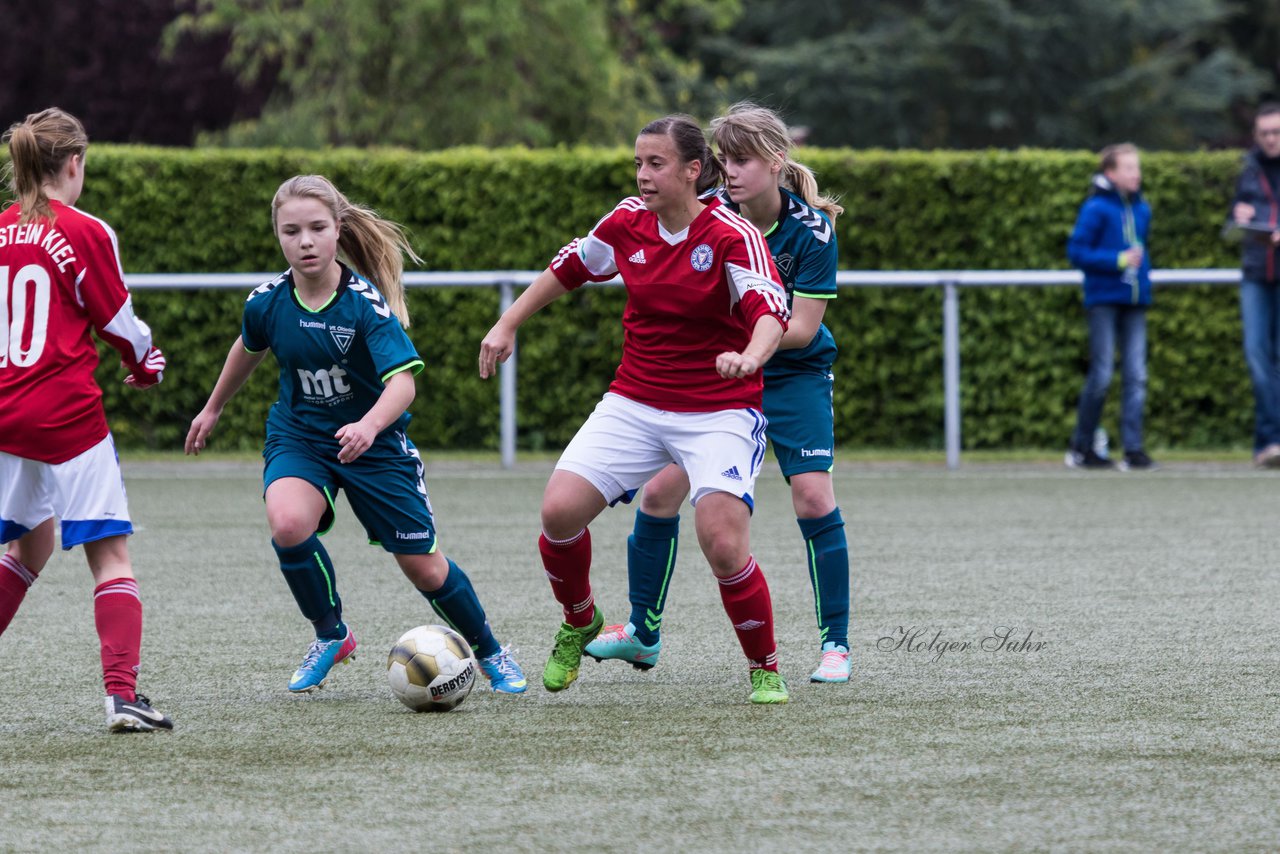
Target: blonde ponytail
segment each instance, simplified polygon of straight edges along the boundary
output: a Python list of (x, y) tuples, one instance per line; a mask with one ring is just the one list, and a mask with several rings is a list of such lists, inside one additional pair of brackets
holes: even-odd
[(83, 155), (87, 148), (88, 138), (79, 119), (55, 107), (29, 115), (22, 121), (11, 126), (2, 137), (9, 150), (9, 161), (4, 168), (4, 176), (21, 210), (20, 223), (26, 223), (36, 219), (51, 219), (53, 215), (49, 200), (44, 189), (45, 182), (56, 177), (69, 157)]
[(313, 198), (326, 205), (338, 224), (338, 247), (345, 260), (353, 270), (376, 286), (403, 327), (409, 328), (410, 322), (403, 279), (404, 257), (408, 257), (421, 265), (422, 260), (412, 248), (402, 227), (395, 222), (381, 218), (374, 210), (350, 202), (328, 179), (318, 175), (303, 175), (289, 179), (279, 187), (272, 204), (272, 221), (275, 228), (277, 211), (285, 201), (295, 198)]
[(339, 247), (354, 269), (377, 286), (403, 327), (408, 328), (410, 323), (405, 289), (403, 283), (404, 255), (421, 264), (422, 260), (411, 247), (403, 229), (399, 224), (383, 219), (370, 209), (351, 203), (343, 198), (344, 205), (339, 212)]
[(836, 198), (820, 194), (815, 175), (809, 167), (792, 160), (788, 157), (783, 163), (782, 172), (782, 185), (793, 191), (803, 199), (807, 205), (826, 214), (833, 224), (840, 213), (844, 210)]

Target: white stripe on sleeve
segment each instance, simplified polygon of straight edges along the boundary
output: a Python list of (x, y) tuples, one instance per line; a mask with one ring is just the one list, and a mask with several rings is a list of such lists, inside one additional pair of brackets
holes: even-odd
[(151, 332), (147, 324), (134, 315), (131, 297), (128, 297), (111, 321), (105, 326), (103, 331), (128, 342), (134, 353), (134, 363), (141, 363), (152, 344)]
[(747, 248), (749, 263), (752, 270), (768, 277), (770, 253), (764, 238), (756, 228), (740, 216), (722, 207), (718, 207), (712, 212), (716, 217), (731, 227), (741, 235)]
[(583, 263), (591, 274), (595, 276), (612, 276), (618, 272), (613, 247), (596, 237), (594, 232), (579, 242), (578, 253)]
[(771, 313), (783, 319), (790, 319), (785, 289), (771, 278), (731, 263), (726, 263), (725, 267), (730, 281), (732, 283), (730, 309), (750, 291), (754, 291), (764, 299)]

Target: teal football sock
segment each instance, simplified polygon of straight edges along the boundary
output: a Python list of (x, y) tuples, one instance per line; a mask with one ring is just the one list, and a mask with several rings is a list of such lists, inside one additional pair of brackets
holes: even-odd
[(331, 559), (315, 534), (293, 547), (282, 547), (272, 541), (273, 547), (277, 553), (282, 573), (303, 615), (312, 622), (317, 638), (327, 640), (339, 640), (345, 637), (347, 629), (341, 618), (341, 601), (336, 589), (336, 583)]
[(499, 651), (500, 647), (490, 628), (485, 612), (466, 573), (453, 560), (448, 560), (449, 571), (442, 586), (434, 591), (419, 591), (445, 623), (464, 637), (479, 658), (485, 658)]
[(815, 610), (822, 643), (835, 643), (848, 649), (848, 629), (850, 602), (849, 564), (847, 543), (841, 511), (837, 508), (819, 519), (796, 519), (806, 543), (806, 555), (810, 579), (814, 592)]
[(635, 627), (635, 637), (641, 644), (652, 645), (658, 642), (667, 591), (676, 560), (679, 529), (679, 515), (669, 518), (653, 517), (637, 509), (633, 533), (629, 536), (627, 545), (629, 588), (629, 598), (632, 606), (630, 620)]

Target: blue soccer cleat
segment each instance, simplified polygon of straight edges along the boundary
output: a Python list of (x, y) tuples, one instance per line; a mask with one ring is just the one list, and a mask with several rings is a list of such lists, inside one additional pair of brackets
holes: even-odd
[(309, 648), (302, 662), (290, 680), (289, 691), (296, 693), (309, 693), (323, 688), (329, 676), (331, 670), (335, 665), (351, 661), (357, 645), (353, 632), (348, 627), (346, 636), (340, 640), (330, 640), (316, 639)]
[(638, 670), (648, 670), (657, 664), (661, 646), (660, 637), (653, 645), (645, 645), (635, 638), (635, 625), (629, 622), (624, 626), (609, 626), (586, 646), (583, 651), (598, 662), (608, 659), (614, 659), (628, 662)]
[(512, 694), (524, 693), (528, 685), (522, 670), (512, 657), (507, 647), (501, 647), (499, 651), (490, 656), (478, 660), (480, 668), (490, 683), (491, 688), (494, 692)]

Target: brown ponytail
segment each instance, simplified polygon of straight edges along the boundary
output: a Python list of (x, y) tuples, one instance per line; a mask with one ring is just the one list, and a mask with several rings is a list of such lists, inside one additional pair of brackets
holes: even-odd
[(52, 210), (43, 186), (45, 182), (56, 177), (70, 157), (84, 154), (88, 144), (88, 138), (81, 123), (74, 116), (54, 107), (27, 116), (24, 120), (11, 126), (2, 137), (8, 147), (10, 158), (4, 169), (4, 175), (21, 210), (20, 222), (25, 223), (35, 219), (48, 219), (52, 217)]

